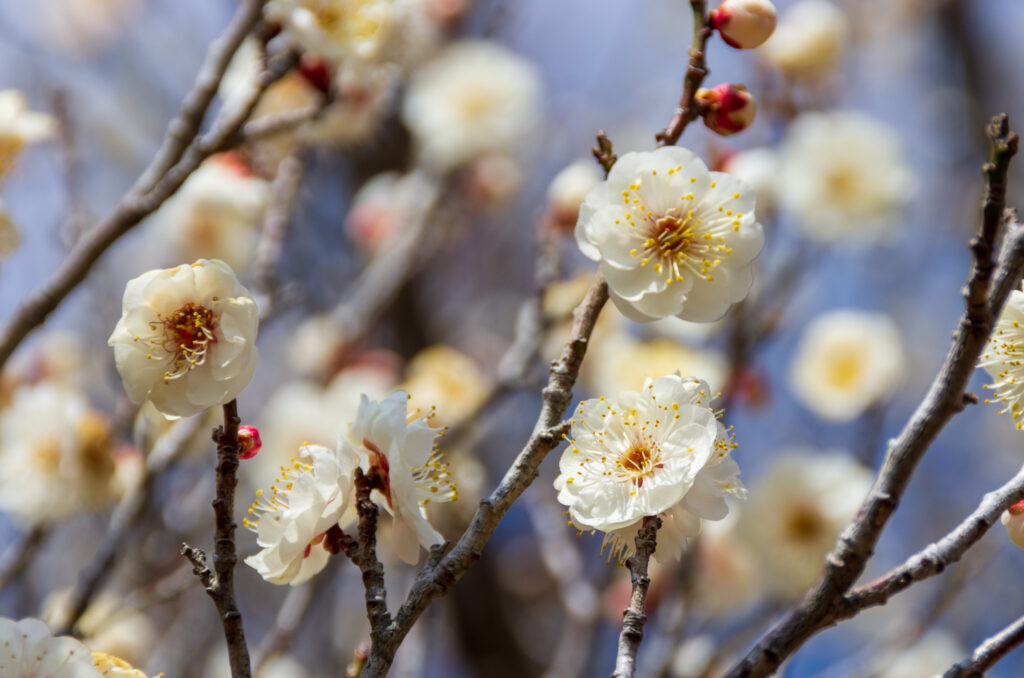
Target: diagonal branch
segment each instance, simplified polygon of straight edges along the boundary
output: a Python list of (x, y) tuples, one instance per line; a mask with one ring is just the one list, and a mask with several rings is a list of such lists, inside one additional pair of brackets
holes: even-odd
[(976, 648), (970, 657), (956, 664), (943, 674), (943, 678), (982, 678), (988, 670), (1012, 650), (1024, 642), (1024, 615), (997, 634), (989, 638)]
[(1008, 161), (1017, 150), (1017, 135), (1009, 132), (1004, 116), (995, 119), (989, 130), (993, 145), (993, 160), (989, 166), (1001, 169), (1004, 173), (985, 171), (989, 186), (978, 235), (972, 243), (974, 263), (965, 293), (966, 303), (949, 352), (929, 391), (898, 437), (891, 442), (878, 477), (854, 520), (841, 534), (837, 544), (827, 558), (823, 572), (798, 605), (770, 630), (726, 676), (730, 678), (769, 676), (814, 634), (836, 622), (843, 597), (863, 571), (884, 528), (899, 502), (919, 461), (951, 418), (963, 409), (967, 401), (965, 389), (998, 315), (1011, 289), (1019, 283), (1024, 267), (1024, 228), (1015, 224), (1007, 231), (994, 279), (992, 256), (1004, 217), (1004, 196), (997, 188), (1005, 185)]

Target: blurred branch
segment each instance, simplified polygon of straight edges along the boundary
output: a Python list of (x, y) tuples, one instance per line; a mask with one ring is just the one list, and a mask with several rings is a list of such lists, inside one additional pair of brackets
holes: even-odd
[(705, 0), (690, 0), (693, 17), (693, 37), (689, 53), (689, 61), (683, 82), (683, 91), (677, 109), (666, 128), (654, 136), (661, 146), (675, 145), (688, 124), (699, 116), (699, 111), (695, 101), (695, 95), (709, 72), (705, 62), (706, 44), (712, 33), (708, 20)]
[(643, 524), (635, 539), (636, 553), (628, 559), (627, 564), (630, 571), (632, 590), (629, 606), (623, 613), (623, 627), (619, 637), (616, 663), (612, 678), (630, 678), (634, 675), (637, 653), (643, 637), (643, 629), (646, 621), (645, 606), (650, 583), (648, 572), (649, 560), (656, 547), (656, 534), (661, 525), (661, 519), (656, 516), (648, 516), (643, 519)]
[(23, 534), (4, 552), (2, 562), (0, 566), (0, 593), (4, 590), (10, 583), (19, 577), (31, 561), (42, 544), (49, 531), (47, 527), (38, 525), (30, 528), (28, 532)]
[[(271, 62), (270, 70), (264, 72), (248, 98), (229, 110), (223, 110), (204, 136), (194, 132), (184, 153), (177, 153), (178, 141), (168, 141), (149, 167), (163, 166), (168, 156), (180, 157), (176, 164), (162, 172), (151, 187), (148, 168), (116, 205), (113, 211), (104, 221), (81, 235), (63, 262), (37, 290), (27, 296), (0, 333), (0, 369), (26, 336), (43, 322), (80, 283), (84, 281), (93, 266), (112, 244), (161, 206), (185, 181), (204, 159), (215, 153), (246, 141), (248, 137), (239, 133), (264, 91), (296, 63), (297, 55), (288, 53)], [(249, 17), (253, 6), (262, 6), (262, 0), (250, 0), (241, 5), (221, 47), (228, 43), (237, 46), (253, 24), (242, 22), (239, 17)], [(206, 89), (213, 74), (203, 70), (198, 75), (193, 91)], [(172, 124), (167, 134), (177, 139), (183, 127)], [(204, 98), (190, 95), (186, 99), (183, 110)], [(224, 73), (217, 71), (218, 80)]]
[(1024, 615), (997, 634), (989, 638), (974, 650), (971, 657), (960, 662), (952, 667), (943, 674), (943, 678), (982, 678), (987, 670), (993, 666), (1009, 652), (1024, 642)]
[(979, 507), (946, 536), (928, 546), (901, 565), (874, 582), (857, 588), (843, 597), (841, 611), (837, 612), (837, 620), (850, 617), (867, 607), (884, 604), (892, 596), (904, 590), (913, 584), (941, 573), (948, 567), (962, 558), (969, 548), (979, 541), (997, 520), (1005, 509), (1024, 498), (1024, 467), (1011, 480), (998, 489), (985, 495)]
[(538, 467), (548, 453), (558, 445), (568, 429), (569, 422), (560, 422), (572, 398), (572, 390), (596, 320), (608, 297), (607, 285), (599, 272), (590, 290), (576, 311), (572, 334), (559, 359), (552, 365), (549, 382), (542, 394), (542, 407), (532, 434), (501, 482), (488, 498), (482, 500), (470, 524), (452, 550), (445, 555), (443, 546), (431, 549), (431, 558), (418, 575), (407, 598), (379, 642), (374, 643), (363, 676), (382, 678), (387, 672), (399, 645), (411, 627), (432, 601), (444, 595), (481, 556), (484, 547), (501, 519), (536, 476)]
[(327, 583), (331, 582), (333, 578), (322, 574), (303, 585), (291, 587), (279, 608), (272, 627), (262, 639), (254, 651), (252, 661), (254, 674), (259, 675), (263, 667), (272, 657), (288, 648), (297, 632), (313, 600), (320, 597)]
[(279, 164), (271, 188), (271, 196), (263, 220), (262, 228), (255, 255), (254, 276), (259, 289), (265, 297), (265, 303), (261, 304), (261, 314), (264, 318), (272, 312), (277, 298), (279, 282), (276, 268), (280, 259), (291, 218), (291, 214), (300, 188), (303, 174), (303, 164), (297, 153), (286, 156)]
[(224, 33), (212, 42), (191, 90), (186, 96), (177, 115), (169, 125), (163, 141), (153, 160), (136, 182), (132, 190), (140, 196), (153, 191), (169, 170), (181, 160), (183, 155), (198, 134), (211, 102), (216, 95), (229, 64), (237, 50), (262, 17), (262, 10), (267, 0), (242, 0)]
[(135, 486), (127, 491), (111, 517), (110, 525), (101, 545), (87, 565), (82, 569), (69, 600), (67, 616), (54, 624), (56, 635), (69, 635), (99, 589), (115, 569), (115, 560), (126, 552), (131, 531), (150, 506), (154, 481), (188, 446), (201, 426), (204, 417), (200, 415), (176, 422), (157, 442), (147, 457), (143, 476)]
[(843, 605), (843, 597), (863, 571), (886, 524), (895, 510), (917, 464), (945, 426), (966, 404), (965, 389), (988, 338), (994, 322), (1012, 288), (1019, 284), (1024, 266), (1024, 227), (1016, 223), (1007, 228), (997, 269), (992, 257), (1001, 226), (1004, 222), (1006, 172), (1009, 160), (1017, 150), (1017, 135), (1009, 132), (1005, 116), (998, 116), (988, 130), (993, 146), (992, 162), (984, 167), (987, 186), (982, 222), (977, 237), (970, 243), (975, 262), (965, 291), (966, 307), (954, 336), (953, 344), (930, 390), (898, 437), (891, 442), (878, 477), (853, 522), (844, 530), (832, 552), (827, 556), (824, 571), (798, 605), (760, 639), (754, 648), (726, 675), (730, 678), (767, 676), (817, 632), (834, 623)]
[(233, 518), (234, 496), (237, 480), (238, 457), (240, 449), (238, 438), (239, 419), (236, 399), (224, 404), (224, 426), (215, 430), (214, 439), (217, 444), (217, 472), (216, 497), (212, 503), (215, 512), (214, 573), (206, 566), (206, 554), (200, 549), (186, 544), (182, 545), (181, 553), (192, 563), (194, 572), (215, 604), (223, 627), (230, 662), (232, 678), (251, 678), (250, 660), (244, 634), (241, 615), (235, 597), (233, 578), (237, 558), (234, 534), (237, 526)]

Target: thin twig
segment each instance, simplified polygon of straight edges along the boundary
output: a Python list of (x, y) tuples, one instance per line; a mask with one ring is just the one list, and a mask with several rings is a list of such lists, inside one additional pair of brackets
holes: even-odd
[(375, 486), (371, 479), (363, 475), (361, 469), (356, 469), (354, 481), (357, 492), (356, 505), (359, 518), (357, 530), (358, 540), (358, 565), (361, 572), (364, 587), (367, 616), (371, 629), (371, 645), (381, 643), (391, 622), (391, 617), (386, 605), (386, 591), (383, 567), (376, 554), (376, 532), (378, 520), (378, 508), (369, 495)]
[(205, 417), (197, 416), (178, 422), (157, 441), (147, 458), (143, 475), (137, 485), (128, 491), (111, 516), (110, 525), (99, 548), (87, 565), (83, 569), (71, 593), (66, 617), (55, 624), (55, 635), (69, 635), (101, 586), (113, 574), (116, 559), (124, 555), (131, 532), (141, 517), (145, 515), (150, 504), (154, 481), (189, 446)]
[(599, 273), (590, 290), (577, 309), (572, 334), (559, 359), (552, 365), (548, 386), (542, 391), (542, 408), (532, 434), (499, 485), (488, 498), (482, 500), (470, 524), (452, 550), (445, 555), (443, 546), (431, 549), (431, 558), (418, 575), (406, 600), (398, 611), (382, 640), (373, 647), (363, 673), (367, 677), (383, 678), (392, 662), (399, 645), (412, 626), (432, 601), (444, 595), (481, 556), (484, 547), (501, 519), (536, 476), (538, 467), (548, 453), (557, 446), (568, 429), (568, 422), (560, 422), (568, 407), (577, 375), (598, 315), (608, 298), (607, 284)]
[(225, 423), (215, 431), (214, 436), (217, 446), (217, 467), (216, 496), (212, 503), (215, 515), (214, 572), (210, 571), (206, 564), (206, 555), (202, 550), (186, 544), (182, 545), (181, 553), (193, 564), (193, 571), (198, 577), (217, 608), (224, 632), (229, 658), (232, 678), (251, 678), (250, 660), (243, 629), (242, 618), (235, 597), (233, 578), (237, 557), (234, 533), (237, 526), (234, 520), (233, 511), (240, 447), (238, 440), (238, 428), (240, 421), (237, 411), (237, 402), (233, 400), (223, 406)]
[(643, 637), (643, 631), (646, 621), (645, 606), (650, 583), (648, 572), (649, 559), (656, 549), (656, 534), (661, 525), (661, 519), (656, 516), (648, 516), (643, 519), (643, 524), (635, 539), (636, 553), (628, 559), (632, 589), (629, 606), (623, 613), (623, 627), (619, 637), (617, 658), (612, 678), (631, 678), (634, 674), (638, 649)]
[(1024, 642), (1024, 615), (997, 634), (986, 640), (974, 650), (971, 657), (963, 660), (952, 667), (943, 674), (943, 678), (982, 678), (987, 670), (993, 666), (1009, 652)]
[(1017, 152), (1018, 136), (1009, 132), (1004, 115), (995, 119), (989, 131), (993, 146), (993, 162), (984, 168), (988, 185), (978, 236), (972, 243), (974, 263), (965, 293), (966, 306), (955, 334), (953, 344), (930, 390), (900, 434), (890, 445), (878, 477), (853, 522), (844, 530), (832, 552), (827, 556), (824, 571), (799, 604), (761, 638), (754, 648), (726, 675), (730, 678), (767, 676), (776, 671), (783, 661), (812, 636), (835, 621), (843, 597), (863, 571), (886, 524), (894, 511), (918, 463), (949, 420), (965, 407), (965, 389), (998, 315), (1011, 289), (1019, 284), (1024, 266), (1024, 229), (1018, 223), (1007, 229), (998, 266), (991, 260), (1000, 227), (1004, 223), (1006, 171), (1010, 157)]
[(299, 192), (303, 173), (303, 164), (297, 153), (285, 157), (279, 164), (271, 188), (271, 194), (264, 218), (253, 266), (255, 279), (259, 290), (265, 297), (266, 303), (261, 304), (261, 313), (264, 318), (271, 313), (276, 301), (279, 283), (277, 269), (291, 217), (292, 210)]
[(17, 541), (4, 552), (2, 562), (0, 566), (0, 591), (4, 590), (10, 583), (19, 577), (32, 560), (42, 544), (50, 529), (44, 526), (36, 525), (20, 536)]
[(836, 613), (837, 619), (849, 618), (864, 608), (883, 604), (894, 595), (906, 589), (915, 583), (942, 573), (946, 568), (960, 560), (973, 545), (977, 543), (998, 519), (1005, 509), (1024, 498), (1024, 467), (1011, 480), (996, 490), (987, 494), (979, 506), (950, 533), (911, 557), (904, 563), (877, 580), (857, 588), (843, 597), (842, 603), (843, 609)]
[(697, 119), (699, 110), (694, 97), (709, 72), (705, 62), (706, 44), (712, 33), (708, 20), (705, 0), (690, 0), (693, 17), (693, 36), (689, 54), (689, 61), (683, 82), (683, 90), (678, 107), (666, 128), (655, 136), (660, 146), (675, 145), (689, 123)]

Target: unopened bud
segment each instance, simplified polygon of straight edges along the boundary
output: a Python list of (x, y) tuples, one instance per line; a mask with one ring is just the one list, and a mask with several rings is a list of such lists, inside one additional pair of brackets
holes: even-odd
[(1024, 549), (1024, 501), (1020, 501), (1012, 506), (1002, 514), (1001, 521), (1005, 528), (1012, 542), (1019, 547)]
[(576, 225), (580, 207), (587, 195), (594, 187), (602, 182), (602, 174), (596, 163), (590, 158), (578, 160), (562, 169), (553, 179), (548, 188), (547, 196), (551, 217), (555, 225), (569, 231)]
[(307, 82), (324, 94), (329, 94), (331, 88), (332, 76), (332, 70), (327, 61), (313, 54), (306, 53), (302, 55), (298, 68), (300, 74), (305, 78)]
[(249, 459), (256, 456), (262, 447), (262, 443), (259, 431), (255, 427), (248, 425), (240, 425), (238, 431), (238, 440), (240, 447), (239, 459)]
[(760, 53), (763, 58), (778, 69), (788, 78), (800, 80), (811, 80), (827, 76), (835, 68), (845, 49), (849, 32), (849, 21), (841, 9), (826, 0), (803, 0), (788, 8), (781, 21), (775, 34)]
[(756, 110), (755, 100), (743, 84), (724, 83), (711, 89), (699, 89), (696, 95), (696, 99), (701, 108), (701, 114), (707, 127), (722, 136), (732, 135), (745, 129), (752, 123)]
[(739, 49), (751, 49), (762, 45), (772, 34), (776, 25), (776, 9), (770, 0), (722, 0), (720, 6), (709, 13), (709, 22), (712, 28), (717, 29), (726, 43), (732, 47)]

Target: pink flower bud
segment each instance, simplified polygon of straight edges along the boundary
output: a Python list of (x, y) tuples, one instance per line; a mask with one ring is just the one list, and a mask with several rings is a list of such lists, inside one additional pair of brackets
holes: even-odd
[(1020, 548), (1024, 549), (1024, 501), (1020, 501), (1012, 506), (1002, 514), (1001, 521), (1006, 529), (1011, 541)]
[(238, 431), (238, 440), (241, 447), (239, 457), (241, 459), (249, 459), (255, 457), (262, 447), (262, 441), (258, 429), (249, 425), (240, 425)]
[(711, 89), (700, 89), (696, 95), (696, 99), (701, 108), (701, 114), (707, 127), (722, 136), (732, 135), (745, 129), (752, 123), (756, 110), (755, 100), (743, 84), (724, 83)]
[(751, 49), (762, 45), (772, 34), (776, 25), (776, 9), (769, 0), (722, 0), (720, 6), (709, 13), (709, 22), (711, 27), (719, 31), (724, 41), (732, 47), (739, 49)]

